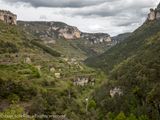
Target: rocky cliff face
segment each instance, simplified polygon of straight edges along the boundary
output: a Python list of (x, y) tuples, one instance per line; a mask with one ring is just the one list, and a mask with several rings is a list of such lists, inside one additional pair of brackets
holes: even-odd
[(54, 39), (63, 38), (67, 40), (79, 39), (80, 37), (81, 32), (76, 27), (70, 26), (64, 23), (56, 22), (25, 22), (19, 21), (18, 24), (24, 28), (22, 29), (24, 29), (29, 32), (32, 32), (33, 35), (33, 33), (37, 36), (43, 39), (44, 38), (50, 38)]
[(61, 28), (57, 31), (59, 32), (59, 36), (65, 38), (66, 40), (70, 39), (68, 40), (79, 39), (81, 36), (81, 32), (75, 27), (66, 26), (63, 28)]
[(41, 38), (42, 40), (47, 38), (51, 40), (52, 39), (57, 39), (62, 38), (67, 40), (71, 40), (84, 39), (86, 44), (95, 44), (104, 43), (108, 44), (112, 41), (109, 35), (108, 34), (100, 33), (84, 33), (80, 31), (77, 27), (67, 25), (67, 24), (60, 22), (25, 22), (19, 21), (18, 24), (19, 26), (23, 27), (23, 29), (29, 33), (33, 34)]
[(131, 34), (132, 33), (122, 33), (124, 34), (120, 34), (116, 36), (112, 37), (112, 44), (115, 45), (118, 43), (119, 43), (128, 38)]
[(102, 33), (81, 33), (81, 38), (86, 39), (86, 41), (90, 44), (94, 44), (107, 43), (108, 44), (112, 42), (111, 38), (108, 34)]

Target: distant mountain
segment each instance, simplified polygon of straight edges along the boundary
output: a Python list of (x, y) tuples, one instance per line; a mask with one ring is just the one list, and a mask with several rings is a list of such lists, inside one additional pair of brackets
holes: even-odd
[(122, 33), (124, 34), (120, 34), (116, 36), (112, 37), (112, 43), (116, 45), (116, 44), (121, 42), (127, 38), (132, 34), (130, 33)]
[(131, 56), (132, 56), (138, 52), (139, 52), (139, 49), (146, 44), (146, 39), (147, 39), (152, 36), (156, 35), (159, 31), (160, 30), (159, 26), (160, 24), (159, 20), (155, 20), (157, 21), (150, 21), (146, 22), (140, 27), (136, 30), (127, 38), (115, 46), (111, 48), (103, 54), (100, 55), (93, 58), (94, 57), (86, 59), (86, 63), (90, 66), (98, 67), (99, 68), (103, 68), (104, 70), (109, 72), (109, 71), (113, 69), (115, 65), (117, 65), (124, 60)]
[(81, 33), (81, 38), (82, 38), (86, 40), (86, 42), (90, 42), (87, 44), (98, 44), (103, 43), (110, 44), (112, 41), (111, 36), (110, 38), (109, 34), (101, 33)]
[[(111, 47), (112, 43), (111, 37), (107, 34), (103, 33), (86, 33), (82, 32), (77, 28), (73, 26), (71, 26), (61, 22), (34, 22), (18, 21), (18, 26), (20, 26), (26, 32), (34, 37), (34, 36), (43, 42), (47, 44), (49, 44), (53, 47), (65, 48), (65, 45), (68, 44), (70, 44), (69, 46), (75, 49), (71, 51), (80, 50), (87, 56), (94, 56), (100, 54), (104, 52), (110, 47)], [(62, 42), (67, 43), (65, 44), (59, 44), (60, 43), (64, 43)], [(65, 54), (65, 51), (64, 52)]]
[(68, 25), (62, 22), (36, 22), (18, 21), (18, 25), (23, 27), (23, 29), (24, 29), (30, 33), (31, 33), (41, 38), (48, 37), (55, 39), (62, 38), (63, 38), (67, 40), (74, 40), (82, 38), (86, 40), (87, 41), (89, 41), (94, 44), (102, 43), (103, 42), (107, 44), (107, 42), (111, 42), (111, 38), (110, 38), (109, 34), (101, 33), (86, 33), (82, 32), (76, 27)]

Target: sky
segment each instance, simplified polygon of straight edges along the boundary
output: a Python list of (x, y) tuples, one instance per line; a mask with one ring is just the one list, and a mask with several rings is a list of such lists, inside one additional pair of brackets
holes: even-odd
[(29, 21), (59, 21), (64, 22), (70, 25), (78, 27), (81, 31), (85, 32), (94, 33), (107, 33), (111, 35), (112, 36), (127, 32), (131, 32), (133, 31), (141, 25), (146, 19), (150, 8), (155, 8), (158, 4), (160, 1), (158, 0), (0, 0), (0, 9), (9, 10), (14, 13), (18, 15), (18, 20)]

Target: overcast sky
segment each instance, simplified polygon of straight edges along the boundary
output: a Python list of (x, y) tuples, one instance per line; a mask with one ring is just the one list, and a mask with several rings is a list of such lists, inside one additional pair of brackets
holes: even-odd
[(98, 32), (109, 33), (111, 36), (126, 32), (131, 32), (134, 30), (144, 22), (146, 18), (150, 8), (155, 8), (160, 1), (158, 0), (0, 0), (0, 9), (4, 9), (9, 10), (13, 12), (18, 15), (18, 20), (33, 21), (61, 21), (66, 23), (70, 25), (78, 27), (81, 31), (88, 32)]

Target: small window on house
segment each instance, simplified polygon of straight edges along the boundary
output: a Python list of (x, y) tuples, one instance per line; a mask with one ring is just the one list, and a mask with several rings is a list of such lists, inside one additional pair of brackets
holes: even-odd
[(12, 17), (9, 17), (10, 20), (12, 20)]

